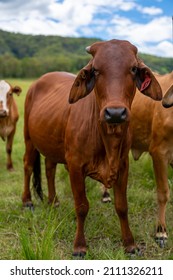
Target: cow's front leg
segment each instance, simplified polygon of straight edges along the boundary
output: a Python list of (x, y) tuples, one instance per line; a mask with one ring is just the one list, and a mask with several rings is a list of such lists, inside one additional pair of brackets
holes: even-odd
[(89, 203), (86, 197), (85, 186), (85, 179), (80, 168), (76, 167), (69, 167), (69, 170), (71, 185), (74, 198), (76, 214), (77, 218), (77, 227), (76, 234), (74, 242), (74, 247), (73, 256), (79, 256), (83, 257), (86, 253), (86, 244), (84, 232), (84, 227), (85, 219), (87, 215), (89, 208)]
[(117, 182), (114, 187), (114, 196), (115, 208), (118, 215), (120, 221), (121, 229), (123, 244), (127, 253), (131, 253), (133, 254), (135, 253), (137, 248), (134, 242), (134, 239), (132, 235), (131, 231), (129, 227), (128, 216), (127, 193), (126, 195), (127, 189), (128, 169), (128, 159), (121, 162), (120, 168), (118, 176)]
[(15, 131), (15, 127), (12, 132), (8, 135), (6, 145), (7, 161), (7, 165), (6, 163), (7, 168), (9, 171), (13, 171), (14, 170), (13, 165), (11, 154), (12, 154), (12, 147)]
[(167, 172), (168, 166), (167, 160), (165, 160), (166, 156), (162, 156), (158, 151), (154, 151), (151, 155), (153, 160), (153, 164), (157, 186), (157, 190), (158, 208), (158, 221), (155, 238), (160, 247), (164, 247), (167, 241), (168, 235), (167, 237), (166, 226), (165, 218), (166, 212), (166, 207), (170, 194), (168, 183), (168, 176)]

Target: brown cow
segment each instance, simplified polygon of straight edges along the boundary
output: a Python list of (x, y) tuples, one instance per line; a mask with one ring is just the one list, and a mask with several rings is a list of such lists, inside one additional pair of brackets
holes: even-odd
[[(157, 186), (158, 212), (158, 221), (156, 231), (156, 240), (162, 248), (167, 240), (167, 236), (165, 218), (166, 204), (169, 198), (169, 190), (167, 172), (168, 164), (173, 164), (173, 118), (173, 108), (167, 109), (163, 107), (161, 102), (156, 102), (144, 96), (137, 92), (134, 99), (132, 106), (132, 116), (131, 120), (132, 130), (132, 154), (135, 160), (138, 160), (143, 152), (149, 152), (152, 158), (156, 181)], [(160, 84), (163, 92), (165, 92), (173, 83), (173, 72), (165, 75), (154, 74)], [(164, 104), (168, 103), (168, 98), (164, 98), (163, 101)], [(170, 98), (169, 102), (171, 102)]]
[(97, 42), (86, 49), (93, 56), (90, 61), (79, 73), (77, 77), (71, 74), (62, 72), (55, 72), (44, 75), (32, 85), (27, 94), (25, 107), (24, 135), (26, 148), (24, 158), (24, 166), (25, 182), (23, 196), (23, 205), (32, 207), (30, 188), (30, 178), (33, 171), (34, 175), (34, 185), (38, 187), (37, 190), (41, 197), (40, 178), (36, 176), (39, 170), (37, 164), (40, 152), (45, 156), (49, 195), (49, 202), (57, 201), (54, 182), (56, 163), (66, 164), (69, 173), (77, 217), (77, 229), (74, 244), (74, 255), (84, 255), (86, 251), (86, 243), (84, 233), (84, 223), (89, 209), (89, 205), (85, 191), (85, 177), (88, 176), (101, 182), (108, 187), (113, 187), (115, 196), (115, 208), (119, 217), (121, 226), (123, 243), (127, 252), (134, 252), (136, 247), (128, 222), (128, 211), (126, 193), (128, 173), (128, 155), (130, 144), (129, 124), (130, 118), (130, 107), (137, 87), (145, 94), (157, 100), (162, 98), (161, 88), (149, 68), (140, 61), (137, 56), (137, 48), (127, 41), (113, 40), (104, 42)]
[(0, 84), (0, 134), (1, 138), (5, 141), (6, 139), (6, 143), (7, 163), (7, 169), (9, 170), (13, 170), (13, 165), (11, 156), (13, 140), (16, 129), (16, 124), (18, 120), (19, 116), (17, 106), (15, 101), (13, 97), (13, 93), (19, 95), (21, 91), (21, 88), (17, 86), (12, 87), (9, 83), (1, 79)]

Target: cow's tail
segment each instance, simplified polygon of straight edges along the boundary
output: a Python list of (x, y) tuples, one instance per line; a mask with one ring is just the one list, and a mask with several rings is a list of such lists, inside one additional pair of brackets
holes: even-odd
[(40, 154), (37, 150), (36, 157), (34, 162), (33, 171), (33, 176), (32, 178), (33, 188), (35, 192), (39, 197), (42, 201), (43, 199), (43, 193), (41, 183), (41, 167)]

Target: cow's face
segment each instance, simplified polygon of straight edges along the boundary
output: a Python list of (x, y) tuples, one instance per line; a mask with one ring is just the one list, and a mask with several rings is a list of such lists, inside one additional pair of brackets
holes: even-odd
[(87, 50), (93, 57), (86, 67), (83, 68), (79, 73), (72, 87), (69, 98), (69, 102), (73, 103), (89, 94), (92, 90), (94, 88), (98, 105), (100, 110), (100, 120), (110, 126), (121, 124), (130, 120), (130, 110), (135, 91), (137, 86), (141, 92), (156, 100), (160, 100), (162, 97), (162, 92), (160, 86), (153, 75), (150, 69), (139, 60), (137, 56), (137, 48), (127, 41), (115, 40), (104, 42), (98, 42), (87, 48)]
[(4, 118), (8, 116), (9, 114), (11, 104), (12, 100), (12, 97), (13, 93), (17, 93), (15, 94), (19, 95), (21, 91), (21, 88), (17, 86), (13, 87), (7, 83), (8, 82), (2, 80), (1, 82), (0, 80), (0, 118)]

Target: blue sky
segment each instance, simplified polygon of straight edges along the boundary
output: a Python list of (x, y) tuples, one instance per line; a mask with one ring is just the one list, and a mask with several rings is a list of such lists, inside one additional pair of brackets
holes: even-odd
[(105, 40), (114, 39), (125, 39), (136, 45), (139, 51), (144, 53), (153, 54), (158, 56), (173, 57), (172, 19), (173, 13), (173, 0), (83, 0), (31, 0), (27, 2), (22, 0), (0, 0), (0, 29), (12, 32), (19, 32), (25, 34), (30, 34), (37, 35), (37, 34), (66, 36), (75, 37), (93, 37)]

